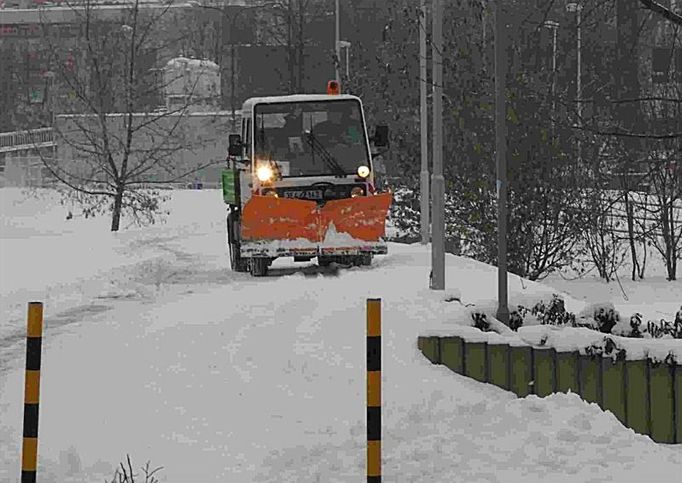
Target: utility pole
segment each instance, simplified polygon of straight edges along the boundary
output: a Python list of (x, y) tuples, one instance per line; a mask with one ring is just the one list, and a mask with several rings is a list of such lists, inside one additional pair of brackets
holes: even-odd
[[(566, 6), (567, 11), (572, 12), (576, 12), (577, 34), (577, 47), (576, 92), (576, 107), (578, 120), (576, 125), (581, 126), (582, 107), (581, 100), (582, 96), (581, 73), (581, 18), (582, 4), (570, 2)], [(580, 137), (577, 141), (578, 157), (578, 161), (582, 162), (582, 151)]]
[(430, 288), (436, 290), (445, 290), (444, 243), (444, 188), (443, 165), (443, 138), (442, 115), (443, 80), (443, 65), (442, 61), (443, 41), (442, 29), (443, 15), (443, 0), (433, 0), (432, 60), (433, 80), (433, 153), (432, 203), (433, 211), (432, 238), (432, 267)]
[(340, 23), (339, 19), (340, 11), (339, 0), (335, 0), (335, 57), (336, 55), (335, 64), (335, 77), (336, 81), (340, 84), (340, 27)]
[(421, 175), (420, 179), (421, 241), (422, 244), (428, 244), (430, 237), (430, 220), (429, 207), (430, 195), (428, 157), (428, 122), (427, 99), (427, 48), (426, 41), (427, 15), (426, 0), (421, 0), (421, 7), (419, 19), (419, 32), (420, 48), (419, 52), (420, 60), (420, 112), (421, 134)]
[(507, 272), (507, 173), (506, 150), (506, 127), (505, 123), (506, 113), (505, 85), (506, 71), (506, 32), (504, 18), (502, 12), (502, 0), (495, 0), (495, 103), (496, 109), (495, 122), (497, 165), (498, 230), (498, 309), (495, 317), (505, 324), (509, 324)]

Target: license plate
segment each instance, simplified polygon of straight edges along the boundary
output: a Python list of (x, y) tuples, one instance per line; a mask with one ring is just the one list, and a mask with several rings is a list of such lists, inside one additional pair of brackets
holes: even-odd
[(301, 199), (319, 199), (319, 200), (323, 199), (323, 190), (302, 190), (300, 191), (288, 191), (284, 192), (283, 196), (288, 198)]

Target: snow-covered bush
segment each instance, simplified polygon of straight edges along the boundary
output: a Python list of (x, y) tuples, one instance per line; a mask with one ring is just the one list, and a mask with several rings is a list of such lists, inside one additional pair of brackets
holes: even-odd
[(484, 332), (488, 332), (492, 331), (489, 321), (485, 313), (475, 311), (471, 313), (471, 315), (474, 322), (474, 327)]
[(618, 312), (612, 307), (606, 307), (602, 306), (594, 311), (593, 315), (593, 319), (596, 321), (599, 331), (605, 333), (610, 333), (616, 324), (620, 321), (620, 317)]
[(638, 313), (634, 313), (630, 318), (630, 333), (626, 336), (633, 338), (639, 338), (643, 337), (643, 335), (640, 328), (642, 324), (642, 314)]
[(542, 324), (559, 325), (563, 325), (570, 324), (575, 326), (576, 318), (574, 314), (567, 311), (563, 299), (556, 294), (552, 294), (552, 299), (547, 306), (543, 301), (538, 302), (531, 310), (531, 312)]
[(420, 225), (421, 221), (420, 216), (420, 200), (418, 191), (408, 187), (399, 187), (393, 191), (394, 201), (391, 206), (389, 217), (389, 222), (398, 232), (389, 240), (403, 242), (413, 242), (420, 239)]
[(626, 359), (626, 350), (618, 345), (611, 337), (604, 337), (603, 340), (598, 343), (594, 343), (585, 348), (585, 353), (589, 355), (606, 357), (610, 357), (614, 360), (620, 361)]
[(676, 316), (676, 321), (670, 322), (662, 319), (657, 323), (650, 320), (647, 324), (647, 332), (654, 338), (662, 338), (666, 337), (669, 338), (682, 339), (682, 322), (678, 321)]
[(612, 303), (601, 303), (591, 304), (586, 307), (577, 315), (566, 310), (563, 299), (558, 294), (553, 294), (550, 302), (546, 303), (541, 300), (530, 309), (520, 305), (509, 313), (509, 328), (514, 331), (526, 325), (527, 317), (529, 313), (542, 325), (551, 325), (589, 328), (603, 333), (632, 338), (669, 338), (682, 339), (682, 306), (676, 314), (673, 323), (662, 319), (658, 321), (647, 321), (645, 326), (642, 314), (636, 313), (624, 321)]
[(517, 309), (511, 311), (509, 315), (509, 328), (514, 331), (516, 331), (523, 326), (523, 322), (529, 310), (524, 307), (518, 304)]

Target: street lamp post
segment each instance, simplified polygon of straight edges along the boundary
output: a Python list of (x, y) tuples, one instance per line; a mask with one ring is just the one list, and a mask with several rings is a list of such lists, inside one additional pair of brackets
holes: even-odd
[(432, 267), (430, 287), (435, 290), (445, 290), (444, 217), (444, 187), (443, 164), (443, 136), (442, 113), (443, 81), (443, 29), (443, 0), (433, 0), (433, 41), (432, 45), (433, 93), (433, 163), (432, 196), (433, 217), (432, 230)]
[[(576, 91), (576, 100), (577, 122), (578, 126), (581, 126), (582, 107), (581, 64), (581, 18), (582, 4), (571, 2), (566, 5), (567, 11), (576, 13), (577, 35), (577, 46)], [(578, 156), (578, 160), (580, 163), (582, 157), (581, 142), (579, 137), (577, 142)]]
[(335, 66), (335, 77), (337, 84), (340, 83), (340, 51), (341, 47), (340, 42), (340, 19), (339, 21), (340, 11), (339, 0), (335, 0), (335, 53), (336, 57)]
[(506, 127), (506, 99), (505, 91), (507, 63), (506, 48), (507, 43), (505, 22), (502, 12), (501, 0), (495, 0), (495, 42), (494, 46), (495, 66), (495, 118), (497, 177), (498, 225), (498, 308), (496, 314), (496, 318), (505, 324), (509, 325), (508, 292), (507, 259), (507, 174), (506, 147), (507, 138)]

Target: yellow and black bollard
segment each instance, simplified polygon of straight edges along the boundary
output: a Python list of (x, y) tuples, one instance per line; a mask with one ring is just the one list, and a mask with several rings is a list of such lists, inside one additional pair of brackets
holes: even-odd
[(381, 299), (367, 299), (367, 432), (367, 483), (381, 483)]
[(42, 336), (43, 320), (43, 304), (39, 302), (30, 302), (28, 308), (28, 321), (25, 380), (24, 412), (23, 431), (22, 464), (21, 483), (32, 483), (36, 482), (38, 433), (39, 397)]

